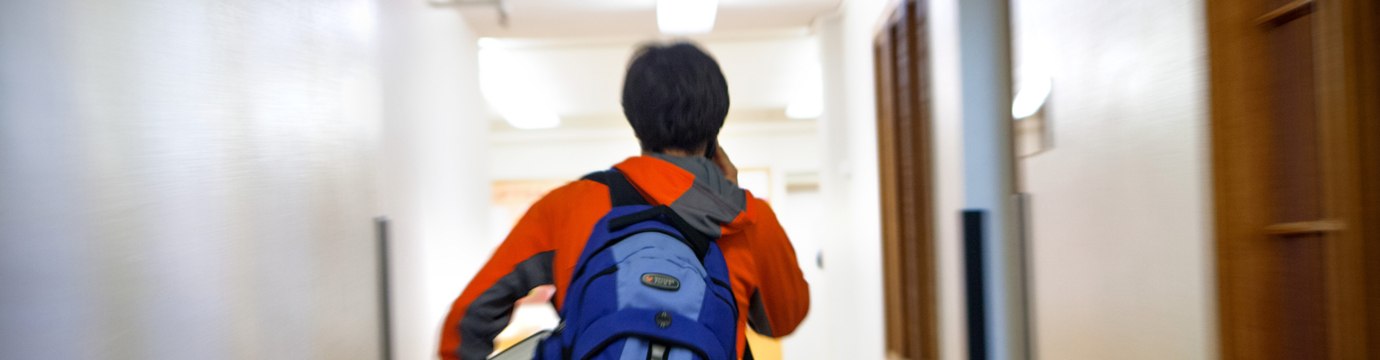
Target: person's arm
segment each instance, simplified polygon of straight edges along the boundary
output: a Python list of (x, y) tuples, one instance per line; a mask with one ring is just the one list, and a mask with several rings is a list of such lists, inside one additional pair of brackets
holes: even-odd
[[(798, 264), (793, 247), (770, 207), (765, 201), (755, 198), (748, 194), (746, 213), (757, 214), (747, 218), (755, 218), (755, 230), (748, 239), (758, 281), (757, 288), (749, 295), (748, 323), (757, 334), (775, 337), (790, 335), (803, 320), (809, 309), (809, 289)], [(723, 172), (725, 177), (736, 184), (738, 172), (723, 148), (716, 145), (716, 155), (711, 159)], [(741, 217), (727, 227), (735, 227), (737, 221), (752, 221)]]
[(550, 237), (548, 213), (543, 201), (538, 201), (521, 219), (488, 262), (470, 282), (460, 296), (454, 303), (444, 323), (439, 350), (440, 358), (447, 360), (484, 360), (493, 350), (493, 339), (507, 326), (514, 302), (527, 295), (536, 286), (553, 284), (552, 265), (554, 258), (554, 249)]
[(756, 211), (755, 231), (749, 239), (757, 277), (757, 290), (750, 294), (748, 321), (753, 330), (760, 334), (772, 337), (779, 337), (791, 334), (805, 317), (810, 307), (809, 287), (802, 274), (793, 247), (770, 207), (763, 200), (752, 198), (749, 202), (750, 211)]

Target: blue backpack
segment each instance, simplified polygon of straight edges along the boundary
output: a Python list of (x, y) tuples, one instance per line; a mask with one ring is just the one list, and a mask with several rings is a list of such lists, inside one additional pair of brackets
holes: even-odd
[(738, 316), (726, 263), (715, 240), (694, 229), (666, 205), (652, 207), (620, 172), (608, 170), (584, 177), (608, 185), (613, 207), (595, 226), (573, 271), (560, 314), (562, 321), (555, 331), (538, 345), (535, 360), (736, 360), (736, 320)]

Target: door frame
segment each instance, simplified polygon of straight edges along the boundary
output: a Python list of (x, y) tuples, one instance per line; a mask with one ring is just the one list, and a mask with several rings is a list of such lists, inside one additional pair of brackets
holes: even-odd
[(874, 71), (877, 100), (877, 124), (882, 225), (886, 344), (887, 359), (930, 360), (938, 358), (933, 193), (932, 122), (930, 87), (930, 62), (928, 38), (927, 5), (926, 0), (899, 0), (890, 2), (874, 32)]

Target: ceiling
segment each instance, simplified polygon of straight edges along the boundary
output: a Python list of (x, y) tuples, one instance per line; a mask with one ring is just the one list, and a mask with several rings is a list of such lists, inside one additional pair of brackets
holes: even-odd
[[(623, 78), (627, 63), (636, 43), (632, 41), (587, 44), (573, 41), (539, 42), (504, 40), (501, 44), (481, 50), (481, 80), (520, 85), (521, 103), (545, 108), (558, 114), (563, 120), (563, 127), (573, 126), (582, 127), (626, 126), (620, 103)], [(783, 110), (793, 101), (818, 95), (822, 90), (818, 48), (815, 38), (805, 32), (748, 38), (705, 40), (699, 45), (717, 59), (728, 82), (731, 101), (730, 122), (786, 119)], [(484, 73), (493, 62), (512, 69), (489, 78)], [(496, 120), (500, 118), (496, 111), (489, 114)], [(504, 75), (522, 74), (519, 78)]]
[[(637, 44), (650, 39), (668, 39), (657, 30), (655, 0), (503, 0), (509, 13), (508, 27), (500, 27), (495, 6), (468, 5), (459, 7), (468, 24), (480, 39), (481, 78), (495, 131), (516, 130), (504, 125), (503, 118), (494, 106), (505, 102), (552, 112), (562, 119), (560, 129), (592, 129), (627, 126), (620, 104), (621, 86), (627, 63)], [(835, 12), (842, 0), (721, 0), (712, 33), (688, 36), (718, 60), (728, 81), (732, 103), (728, 123), (790, 123), (783, 110), (791, 103), (817, 98), (822, 89), (817, 39), (809, 29), (816, 18)]]
[[(656, 23), (655, 0), (502, 0), (508, 12), (508, 26), (500, 26), (498, 12), (494, 6), (469, 5), (459, 7), (469, 26), (481, 37), (519, 38), (656, 37), (660, 35)], [(819, 16), (834, 12), (843, 0), (720, 0), (713, 34), (806, 28)]]

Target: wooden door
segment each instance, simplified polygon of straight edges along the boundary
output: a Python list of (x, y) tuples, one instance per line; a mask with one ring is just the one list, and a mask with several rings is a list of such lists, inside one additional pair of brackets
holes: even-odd
[(1371, 0), (1208, 0), (1208, 19), (1211, 73), (1213, 164), (1222, 353), (1224, 359), (1380, 359), (1379, 322), (1380, 276), (1380, 200), (1380, 156), (1376, 83), (1376, 7)]
[(874, 44), (877, 93), (879, 148), (883, 234), (886, 330), (886, 345), (889, 359), (937, 359), (937, 333), (935, 306), (935, 286), (931, 164), (929, 59), (924, 1), (906, 0), (895, 3), (877, 32)]

